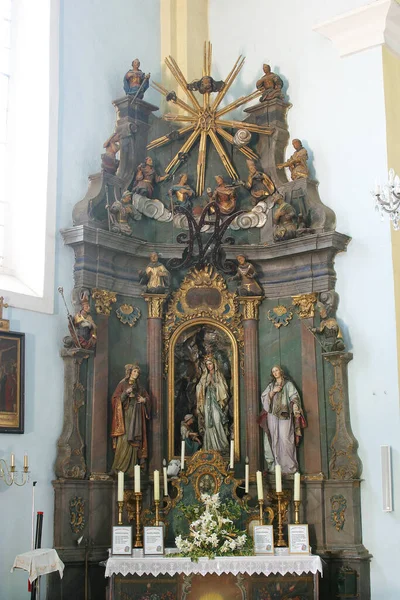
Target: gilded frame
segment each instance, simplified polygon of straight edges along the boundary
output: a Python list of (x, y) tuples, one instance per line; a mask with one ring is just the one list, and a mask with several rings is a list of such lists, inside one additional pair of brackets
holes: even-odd
[(25, 345), (25, 334), (21, 333), (6, 331), (0, 331), (0, 433), (24, 433), (24, 367)]
[[(232, 350), (231, 379), (231, 391), (233, 399), (233, 418), (234, 448), (235, 461), (240, 461), (240, 445), (239, 441), (240, 435), (239, 416), (239, 354), (238, 343), (234, 335), (228, 326), (215, 319), (204, 317), (189, 320), (181, 324), (176, 328), (171, 336), (168, 351), (168, 362), (169, 366), (168, 375), (168, 450), (169, 460), (181, 457), (174, 452), (175, 428), (175, 390), (174, 386), (175, 378), (175, 346), (182, 333), (187, 329), (197, 325), (208, 325), (218, 329), (224, 333), (230, 341)], [(191, 456), (184, 459), (191, 461)]]

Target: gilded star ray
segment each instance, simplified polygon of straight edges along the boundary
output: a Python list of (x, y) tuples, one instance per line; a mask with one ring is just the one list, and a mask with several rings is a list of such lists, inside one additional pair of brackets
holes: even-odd
[[(188, 103), (177, 97), (176, 92), (170, 92), (160, 84), (153, 82), (152, 86), (171, 102), (184, 110), (188, 114), (178, 114), (166, 113), (162, 118), (168, 122), (181, 123), (187, 125), (154, 140), (146, 148), (151, 149), (159, 147), (190, 133), (190, 135), (165, 169), (166, 173), (174, 173), (180, 165), (184, 157), (188, 155), (199, 139), (197, 166), (197, 175), (196, 192), (199, 197), (204, 192), (207, 151), (207, 139), (209, 138), (216, 150), (229, 176), (235, 181), (239, 178), (237, 172), (224, 148), (220, 137), (236, 148), (248, 158), (254, 160), (258, 159), (258, 155), (248, 146), (237, 147), (234, 143), (234, 137), (224, 129), (244, 129), (253, 133), (268, 135), (274, 133), (272, 128), (245, 122), (221, 119), (222, 116), (260, 96), (262, 92), (257, 90), (230, 103), (222, 108), (218, 108), (244, 65), (245, 58), (240, 55), (224, 82), (218, 82), (217, 90), (209, 89), (205, 85), (202, 90), (196, 88), (203, 96), (202, 106), (196, 97), (191, 83), (190, 87), (174, 58), (170, 56), (165, 59), (165, 63), (181, 89), (187, 94)], [(202, 78), (211, 78), (212, 54), (212, 46), (210, 42), (205, 42), (204, 47)], [(217, 96), (211, 97), (215, 90)]]

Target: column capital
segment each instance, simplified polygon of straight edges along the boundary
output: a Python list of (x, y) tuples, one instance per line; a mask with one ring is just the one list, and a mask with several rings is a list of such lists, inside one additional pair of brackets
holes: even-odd
[(148, 304), (148, 318), (162, 318), (164, 303), (169, 294), (143, 294), (144, 299)]
[(259, 317), (259, 313), (258, 309), (263, 299), (263, 296), (239, 296), (239, 301), (243, 308), (243, 320), (258, 320)]
[(92, 291), (92, 297), (95, 303), (95, 309), (97, 314), (101, 314), (105, 316), (109, 317), (112, 309), (111, 304), (115, 303), (117, 298), (115, 293), (105, 290), (94, 288)]
[(313, 293), (296, 295), (292, 297), (292, 302), (294, 306), (298, 306), (299, 310), (298, 314), (301, 319), (310, 318), (314, 317), (314, 306), (318, 298), (318, 294), (314, 292)]

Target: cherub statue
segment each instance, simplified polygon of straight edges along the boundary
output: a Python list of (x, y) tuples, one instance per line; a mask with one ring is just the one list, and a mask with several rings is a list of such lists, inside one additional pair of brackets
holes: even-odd
[(248, 166), (249, 172), (246, 182), (243, 183), (244, 187), (249, 190), (252, 197), (253, 204), (257, 204), (259, 201), (272, 194), (276, 191), (275, 185), (269, 176), (263, 172), (257, 170), (254, 160), (247, 160), (246, 162)]
[(116, 155), (120, 149), (120, 138), (118, 133), (113, 133), (105, 142), (102, 147), (105, 148), (105, 153), (101, 155), (102, 163), (102, 170), (115, 175), (119, 165), (119, 160), (116, 159)]
[(168, 291), (170, 283), (170, 273), (163, 264), (159, 262), (159, 258), (157, 252), (152, 252), (150, 255), (150, 262), (147, 266), (144, 272), (139, 270), (140, 283), (146, 284), (146, 292), (152, 294), (163, 294)]
[(140, 62), (137, 58), (132, 61), (132, 68), (125, 74), (123, 82), (124, 90), (127, 95), (132, 95), (136, 98), (143, 99), (145, 91), (149, 88), (149, 83), (150, 73), (145, 75), (140, 69)]
[(153, 161), (151, 157), (146, 157), (145, 162), (140, 164), (137, 169), (134, 183), (133, 192), (149, 198), (153, 197), (154, 188), (156, 184), (161, 182), (168, 178), (170, 175), (160, 176), (158, 175), (153, 165)]
[(239, 280), (238, 289), (239, 296), (263, 296), (264, 294), (262, 289), (256, 279), (256, 271), (253, 265), (242, 255), (238, 255), (236, 258), (238, 262), (237, 274), (231, 277), (231, 281), (235, 280)]
[(303, 146), (301, 140), (297, 139), (293, 139), (292, 144), (295, 150), (291, 157), (285, 162), (277, 165), (277, 169), (281, 169), (288, 166), (291, 174), (291, 178), (293, 181), (298, 179), (305, 178), (309, 177), (309, 170), (307, 162), (308, 158), (307, 150)]
[(187, 88), (192, 91), (197, 91), (201, 94), (210, 93), (219, 91), (223, 89), (225, 85), (224, 81), (216, 81), (210, 76), (204, 76), (200, 79), (187, 84)]
[(259, 100), (262, 102), (270, 100), (277, 98), (283, 99), (283, 95), (282, 91), (283, 83), (282, 79), (276, 74), (271, 71), (270, 65), (264, 63), (263, 67), (264, 75), (258, 80), (256, 84), (256, 88), (263, 92)]
[(128, 236), (132, 236), (132, 229), (128, 221), (134, 218), (134, 210), (131, 202), (133, 193), (127, 190), (123, 194), (121, 200), (115, 200), (110, 207), (106, 206), (109, 210), (110, 218), (110, 231)]
[(187, 174), (183, 173), (179, 178), (178, 183), (170, 188), (168, 192), (168, 195), (170, 199), (175, 205), (184, 207), (189, 210), (193, 209), (192, 208), (192, 203), (191, 199), (195, 196), (194, 190), (187, 184), (188, 178)]
[[(320, 315), (320, 323), (319, 327), (310, 328), (310, 330), (317, 338), (321, 345), (324, 352), (340, 352), (345, 350), (345, 345), (343, 341), (343, 337), (338, 323), (334, 317), (329, 315), (330, 312), (335, 309), (335, 305), (337, 304), (337, 295), (333, 291), (332, 294), (335, 294), (335, 299), (333, 303), (318, 301), (316, 305)], [(320, 298), (322, 299), (323, 295), (321, 294)]]
[(219, 175), (215, 176), (217, 186), (212, 193), (211, 188), (207, 188), (207, 194), (211, 201), (215, 201), (218, 205), (222, 214), (225, 215), (229, 215), (233, 213), (236, 207), (236, 193), (235, 186), (225, 183), (224, 178)]

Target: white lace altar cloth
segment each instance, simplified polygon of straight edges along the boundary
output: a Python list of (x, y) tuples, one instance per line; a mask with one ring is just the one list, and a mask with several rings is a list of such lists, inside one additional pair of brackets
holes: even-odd
[(29, 574), (29, 580), (31, 583), (38, 577), (52, 572), (59, 571), (60, 579), (63, 576), (64, 564), (60, 559), (55, 549), (50, 549), (40, 548), (16, 556), (11, 572), (16, 568), (25, 569)]
[(224, 574), (263, 574), (267, 576), (273, 574), (296, 574), (311, 573), (315, 575), (318, 571), (322, 576), (322, 563), (320, 557), (312, 555), (306, 556), (249, 556), (205, 558), (200, 558), (198, 562), (193, 562), (190, 558), (178, 557), (172, 557), (167, 555), (160, 557), (153, 556), (133, 557), (112, 556), (107, 561), (105, 574), (106, 578), (116, 574), (129, 575), (151, 575), (155, 576), (168, 574), (172, 576), (178, 574), (198, 574), (202, 575), (213, 574), (219, 575)]

